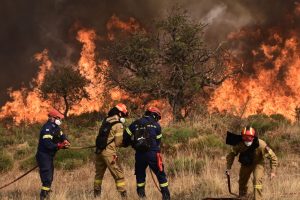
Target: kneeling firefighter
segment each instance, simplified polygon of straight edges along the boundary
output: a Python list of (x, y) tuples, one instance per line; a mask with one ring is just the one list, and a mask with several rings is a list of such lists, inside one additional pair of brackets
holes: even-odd
[(158, 122), (161, 118), (161, 113), (159, 109), (155, 107), (149, 107), (145, 112), (143, 117), (135, 121), (125, 130), (124, 135), (124, 145), (127, 146), (131, 144), (136, 151), (135, 158), (135, 171), (137, 186), (137, 193), (140, 198), (146, 197), (145, 191), (145, 187), (146, 169), (149, 165), (150, 168), (155, 174), (159, 182), (163, 200), (170, 200), (170, 193), (168, 187), (168, 183), (164, 168), (160, 151), (160, 141), (162, 136), (160, 124)]
[(240, 141), (234, 142), (238, 144), (230, 144), (234, 146), (233, 147), (231, 152), (226, 156), (227, 162), (227, 167), (226, 174), (230, 175), (230, 170), (234, 161), (235, 156), (239, 155), (239, 161), (241, 165), (239, 176), (239, 193), (240, 197), (245, 197), (247, 193), (247, 184), (250, 177), (251, 173), (253, 173), (254, 200), (263, 200), (262, 193), (263, 184), (264, 168), (264, 157), (270, 159), (271, 171), (271, 179), (275, 177), (275, 171), (277, 164), (277, 158), (275, 154), (272, 150), (266, 143), (266, 142), (258, 138), (253, 127), (245, 127), (242, 132)]
[(115, 181), (117, 190), (119, 191), (122, 198), (126, 199), (127, 195), (125, 187), (125, 183), (124, 174), (123, 170), (118, 162), (117, 157), (117, 148), (122, 146), (123, 136), (123, 123), (125, 122), (125, 118), (129, 115), (125, 104), (119, 103), (109, 111), (106, 117), (102, 122), (98, 135), (96, 139), (96, 154), (95, 163), (96, 173), (94, 183), (94, 194), (95, 198), (101, 196), (101, 190), (102, 182), (106, 169), (108, 168)]
[(40, 195), (40, 200), (49, 199), (49, 194), (50, 190), (53, 179), (54, 168), (53, 164), (53, 160), (57, 150), (62, 149), (69, 148), (70, 144), (65, 135), (60, 129), (61, 121), (65, 116), (55, 109), (52, 109), (48, 114), (48, 120), (43, 126), (40, 132), (38, 148), (36, 155), (36, 159), (39, 167), (39, 171), (42, 184)]

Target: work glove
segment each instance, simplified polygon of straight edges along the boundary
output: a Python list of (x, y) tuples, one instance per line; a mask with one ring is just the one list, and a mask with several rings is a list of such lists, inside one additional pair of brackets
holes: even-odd
[(71, 144), (70, 143), (68, 140), (65, 140), (63, 141), (65, 148), (69, 148)]
[(64, 142), (61, 142), (57, 144), (57, 148), (60, 150), (61, 149), (65, 149), (66, 147)]

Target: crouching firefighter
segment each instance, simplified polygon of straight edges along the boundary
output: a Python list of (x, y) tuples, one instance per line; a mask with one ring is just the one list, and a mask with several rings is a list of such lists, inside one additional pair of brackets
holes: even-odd
[[(239, 176), (239, 193), (240, 197), (245, 197), (247, 193), (247, 184), (251, 174), (252, 172), (253, 174), (254, 200), (263, 200), (262, 191), (263, 187), (264, 165), (264, 158), (270, 159), (271, 171), (271, 179), (275, 178), (275, 170), (277, 166), (277, 158), (275, 154), (272, 150), (266, 143), (266, 142), (258, 138), (253, 127), (245, 127), (240, 135), (235, 135), (234, 142), (227, 142), (227, 144), (233, 145), (232, 151), (226, 156), (227, 162), (227, 167), (226, 174), (230, 175), (230, 170), (234, 161), (235, 156), (239, 155), (239, 161), (241, 165)], [(229, 136), (227, 134), (227, 141)]]
[(129, 115), (125, 105), (121, 103), (119, 103), (109, 111), (106, 117), (102, 122), (98, 135), (96, 139), (96, 148), (95, 165), (96, 171), (94, 183), (94, 198), (100, 197), (101, 193), (101, 187), (104, 175), (107, 167), (115, 181), (116, 187), (121, 196), (121, 198), (126, 199), (127, 197), (125, 186), (124, 172), (119, 163), (117, 157), (117, 148), (122, 145), (123, 137), (123, 123), (125, 122), (125, 118)]
[(39, 171), (42, 184), (40, 195), (40, 200), (49, 199), (49, 194), (50, 190), (53, 179), (54, 168), (53, 164), (53, 160), (56, 153), (59, 149), (63, 149), (68, 148), (70, 144), (65, 135), (60, 129), (61, 121), (65, 116), (55, 109), (52, 109), (48, 114), (48, 120), (43, 126), (40, 132), (39, 142), (37, 151), (36, 155), (36, 159), (39, 167)]
[(158, 122), (161, 118), (161, 113), (159, 109), (155, 107), (149, 107), (145, 112), (143, 117), (135, 121), (125, 130), (124, 135), (124, 145), (128, 146), (130, 143), (136, 152), (135, 157), (135, 171), (137, 187), (137, 193), (140, 198), (146, 198), (145, 189), (146, 168), (149, 166), (150, 168), (155, 174), (159, 182), (163, 200), (170, 200), (170, 193), (168, 187), (168, 183), (164, 168), (160, 151), (160, 141), (162, 136), (160, 124)]

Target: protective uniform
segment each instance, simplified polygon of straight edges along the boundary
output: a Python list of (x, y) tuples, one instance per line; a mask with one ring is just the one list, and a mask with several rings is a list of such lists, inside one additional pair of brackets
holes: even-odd
[[(104, 150), (96, 154), (95, 163), (96, 172), (94, 184), (94, 190), (95, 198), (101, 194), (101, 189), (102, 181), (107, 167), (114, 178), (117, 190), (119, 191), (122, 197), (126, 197), (126, 192), (124, 174), (123, 170), (118, 162), (117, 157), (117, 148), (122, 145), (123, 135), (123, 127), (122, 123), (115, 123), (111, 128), (107, 141), (108, 144)], [(106, 118), (106, 121), (112, 123), (121, 121), (119, 115), (115, 115), (110, 117)]]
[(40, 132), (39, 142), (37, 151), (36, 158), (39, 168), (40, 177), (42, 182), (41, 194), (40, 195), (41, 199), (43, 199), (47, 197), (50, 190), (53, 179), (53, 174), (54, 170), (53, 161), (55, 155), (58, 149), (60, 144), (61, 144), (68, 139), (66, 137), (63, 133), (58, 125), (50, 120), (42, 127), (42, 128)]
[(138, 196), (142, 198), (146, 196), (145, 193), (145, 188), (146, 168), (149, 166), (156, 176), (159, 182), (162, 195), (164, 200), (170, 200), (170, 193), (168, 187), (168, 183), (161, 160), (160, 153), (160, 141), (162, 137), (161, 128), (158, 122), (151, 116), (146, 116), (146, 115), (140, 119), (135, 121), (128, 127), (124, 133), (124, 142), (125, 146), (131, 143), (131, 138), (136, 130), (138, 128), (139, 124), (143, 124), (147, 126), (151, 140), (151, 146), (149, 151), (143, 152), (136, 150), (135, 159), (135, 171), (137, 186), (137, 190)]
[[(264, 166), (264, 158), (270, 159), (270, 162), (272, 173), (274, 173), (277, 165), (277, 158), (275, 154), (272, 150), (266, 143), (266, 142), (258, 138), (258, 146), (253, 150), (252, 154), (253, 159), (251, 163), (247, 164), (241, 164), (239, 176), (239, 192), (240, 196), (245, 196), (247, 193), (247, 184), (252, 172), (254, 177), (253, 181), (254, 193), (254, 200), (263, 200), (262, 193), (263, 184)], [(240, 155), (247, 151), (251, 146), (247, 147), (244, 142), (241, 142), (234, 146), (233, 146), (232, 150), (227, 156), (227, 169), (231, 169), (231, 167), (234, 161), (235, 156)], [(241, 161), (241, 156), (240, 159)]]

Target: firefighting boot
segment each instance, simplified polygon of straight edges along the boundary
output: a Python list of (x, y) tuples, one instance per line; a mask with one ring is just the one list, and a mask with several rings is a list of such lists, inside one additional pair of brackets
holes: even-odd
[(161, 187), (162, 199), (163, 200), (170, 200), (170, 193), (168, 187)]
[(101, 196), (101, 189), (94, 189), (94, 198), (97, 198)]
[(50, 191), (42, 190), (41, 189), (40, 196), (40, 200), (49, 200), (50, 198), (50, 193), (49, 195)]
[(127, 198), (127, 192), (126, 191), (122, 191), (121, 193), (120, 191), (120, 195), (122, 200), (126, 200)]
[(139, 197), (139, 198), (144, 199), (142, 198), (146, 198), (145, 191), (145, 187), (137, 187), (137, 193)]

